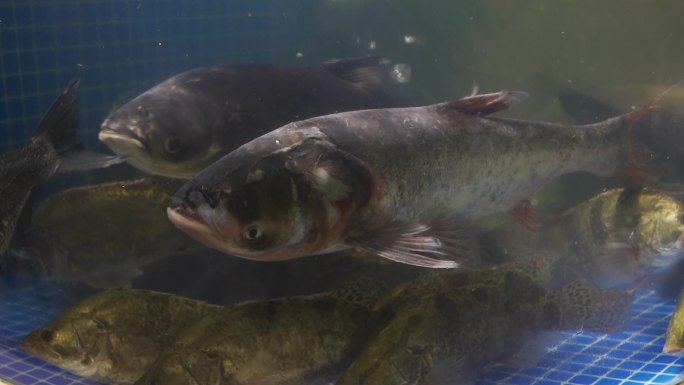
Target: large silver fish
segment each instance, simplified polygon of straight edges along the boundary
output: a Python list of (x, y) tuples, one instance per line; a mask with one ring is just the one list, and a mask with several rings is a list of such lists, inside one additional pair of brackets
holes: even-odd
[(233, 64), (196, 68), (174, 76), (146, 91), (114, 112), (103, 122), (99, 136), (100, 140), (118, 154), (126, 155), (130, 164), (148, 173), (184, 179), (188, 179), (214, 161), (243, 144), (282, 125), (294, 121), (335, 112), (406, 105), (404, 101), (389, 95), (382, 90), (383, 73), (388, 67), (382, 59), (375, 57), (335, 60), (319, 66), (289, 66), (279, 65)]
[(178, 191), (168, 211), (169, 217), (177, 226), (201, 242), (227, 253), (258, 260), (284, 260), (351, 247), (356, 247), (399, 262), (421, 266), (450, 268), (467, 261), (471, 248), (464, 223), (494, 213), (510, 210), (523, 214), (528, 211), (526, 199), (547, 183), (562, 174), (581, 171), (610, 176), (632, 171), (641, 147), (631, 138), (652, 107), (646, 106), (629, 114), (588, 126), (569, 126), (548, 123), (489, 118), (484, 115), (506, 108), (526, 95), (518, 92), (499, 92), (423, 107), (368, 110), (342, 113), (291, 123), (242, 146), (205, 169)]
[(103, 167), (120, 162), (119, 158), (84, 151), (77, 138), (78, 112), (77, 94), (79, 87), (79, 81), (75, 80), (70, 83), (45, 114), (35, 132), (24, 147), (8, 153), (0, 155), (0, 255), (6, 252), (12, 240), (18, 220), (32, 190), (55, 173), (84, 170)]

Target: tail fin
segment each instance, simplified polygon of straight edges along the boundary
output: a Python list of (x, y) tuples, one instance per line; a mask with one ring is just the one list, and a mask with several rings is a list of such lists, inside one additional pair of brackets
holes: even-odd
[(77, 133), (79, 109), (77, 95), (79, 88), (80, 80), (72, 80), (63, 92), (55, 101), (43, 117), (38, 128), (34, 134), (34, 137), (44, 137), (51, 143), (58, 154), (62, 154), (71, 150), (77, 149), (82, 147), (78, 140)]
[(661, 100), (678, 86), (672, 86), (648, 103), (616, 119), (618, 124), (626, 133), (623, 143), (624, 149), (624, 164), (613, 172), (613, 177), (629, 181), (638, 186), (647, 186), (674, 192), (682, 190), (680, 161), (683, 155), (680, 144), (684, 134), (681, 129), (681, 124), (671, 122), (672, 114), (660, 106)]
[(49, 142), (61, 157), (60, 165), (57, 171), (59, 173), (81, 171), (103, 168), (123, 162), (125, 158), (121, 156), (115, 156), (96, 153), (85, 150), (79, 141), (77, 133), (79, 110), (77, 94), (80, 86), (80, 80), (72, 80), (63, 92), (55, 101), (43, 117), (33, 136), (35, 138), (41, 137)]
[(617, 289), (601, 289), (583, 280), (576, 280), (557, 291), (547, 296), (544, 302), (542, 326), (546, 329), (566, 330), (573, 329), (582, 329), (601, 332), (608, 332), (618, 329), (626, 320), (633, 294), (625, 290)]

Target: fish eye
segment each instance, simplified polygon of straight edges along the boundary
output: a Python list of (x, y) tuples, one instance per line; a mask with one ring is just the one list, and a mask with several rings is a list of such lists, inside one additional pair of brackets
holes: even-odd
[(85, 357), (81, 362), (83, 366), (88, 366), (92, 364), (93, 360), (91, 357)]
[(176, 154), (181, 151), (182, 147), (182, 144), (180, 139), (176, 137), (170, 137), (166, 139), (164, 143), (165, 151), (170, 154)]
[(253, 241), (257, 240), (261, 238), (263, 234), (263, 233), (262, 229), (257, 225), (253, 224), (246, 228), (244, 235), (246, 239)]
[(138, 106), (137, 108), (137, 112), (139, 116), (144, 118), (148, 118), (150, 114), (148, 109), (142, 106)]
[(50, 343), (53, 339), (54, 337), (54, 333), (49, 329), (45, 329), (41, 331), (39, 336), (42, 341), (46, 343)]

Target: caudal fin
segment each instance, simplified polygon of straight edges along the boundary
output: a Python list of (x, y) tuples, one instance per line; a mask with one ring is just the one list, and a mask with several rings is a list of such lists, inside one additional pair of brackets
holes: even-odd
[(79, 112), (77, 95), (79, 88), (80, 80), (72, 80), (61, 94), (50, 107), (43, 117), (33, 137), (44, 137), (50, 142), (55, 150), (60, 154), (82, 147), (79, 142), (77, 137), (78, 117)]
[(77, 132), (79, 112), (79, 106), (77, 96), (81, 80), (72, 80), (61, 94), (46, 112), (33, 136), (35, 138), (41, 137), (48, 141), (61, 158), (60, 165), (57, 171), (59, 173), (90, 170), (107, 167), (124, 161), (125, 157), (101, 154), (84, 150), (78, 138)]
[(647, 186), (674, 193), (684, 191), (682, 162), (684, 155), (681, 144), (684, 139), (684, 131), (682, 127), (682, 118), (659, 105), (677, 86), (672, 86), (648, 103), (614, 120), (626, 134), (623, 141), (624, 155), (623, 164), (615, 170), (613, 176), (622, 179), (627, 180), (638, 186)]
[(626, 290), (616, 289), (601, 289), (583, 280), (576, 280), (557, 291), (547, 296), (544, 303), (542, 325), (547, 329), (565, 330), (580, 329), (602, 332), (610, 332), (620, 327), (627, 319), (627, 315), (633, 295)]

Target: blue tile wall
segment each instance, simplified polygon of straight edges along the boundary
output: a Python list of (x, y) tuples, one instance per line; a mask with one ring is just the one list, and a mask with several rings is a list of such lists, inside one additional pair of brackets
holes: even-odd
[(284, 2), (263, 0), (197, 0), (5, 0), (0, 3), (0, 80), (0, 152), (20, 146), (35, 128), (44, 112), (62, 88), (73, 78), (81, 78), (81, 139), (89, 148), (101, 148), (96, 135), (101, 121), (115, 105), (169, 76), (189, 68), (223, 62), (294, 62), (297, 49), (307, 37), (307, 26), (311, 24), (315, 1)]

